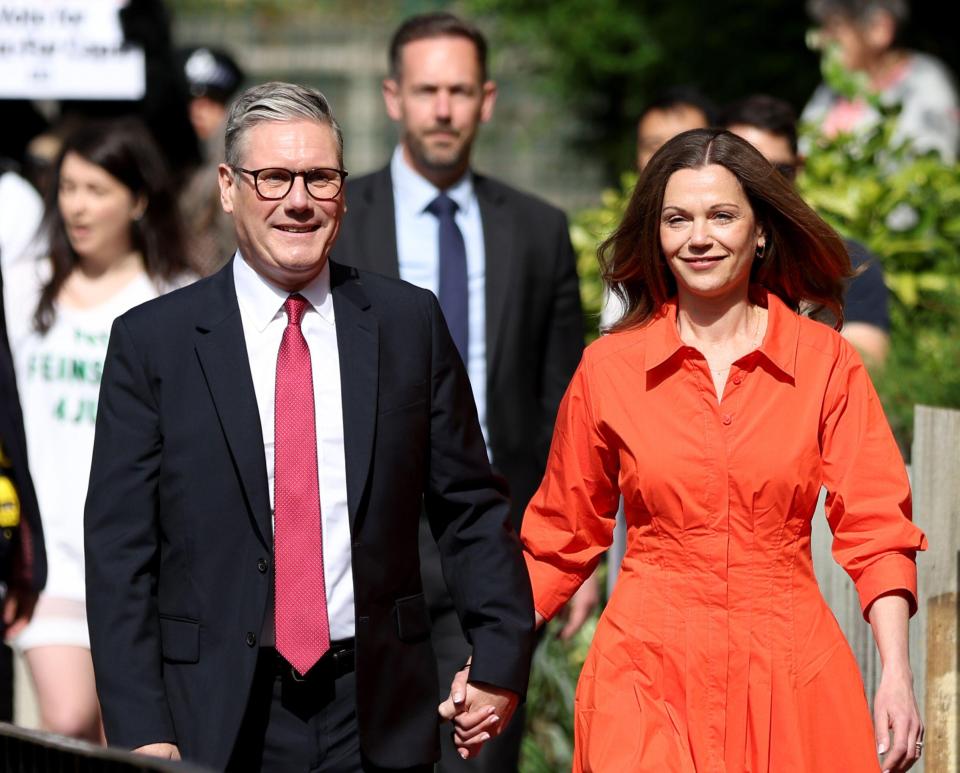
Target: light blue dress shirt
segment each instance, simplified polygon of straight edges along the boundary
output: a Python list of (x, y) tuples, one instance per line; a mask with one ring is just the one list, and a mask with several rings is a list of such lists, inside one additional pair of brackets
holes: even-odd
[[(399, 270), (401, 279), (437, 294), (439, 282), (439, 220), (425, 209), (441, 191), (406, 164), (401, 146), (396, 147), (390, 165), (393, 188)], [(469, 340), (467, 369), (477, 407), (480, 424), (489, 453), (490, 446), (486, 418), (486, 387), (487, 371), (485, 329), (485, 252), (480, 207), (474, 191), (472, 173), (468, 173), (445, 192), (459, 205), (454, 219), (463, 236), (466, 250), (469, 302)]]

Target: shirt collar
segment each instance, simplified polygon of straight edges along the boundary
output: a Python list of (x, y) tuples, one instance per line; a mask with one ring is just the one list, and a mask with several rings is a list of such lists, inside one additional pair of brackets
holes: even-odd
[[(291, 293), (269, 281), (250, 266), (238, 250), (234, 258), (234, 279), (239, 304), (244, 313), (258, 331), (263, 332), (266, 328), (282, 311), (283, 305)], [(319, 275), (306, 286), (298, 291), (323, 320), (330, 324), (334, 324), (334, 314), (332, 298), (330, 290), (330, 268), (328, 260)]]
[[(767, 328), (758, 350), (772, 365), (792, 379), (795, 375), (800, 323), (799, 317), (789, 309), (778, 296), (763, 289), (754, 287), (751, 294), (759, 295), (768, 310)], [(648, 372), (663, 365), (677, 354), (687, 348), (681, 339), (677, 327), (677, 300), (675, 296), (665, 303), (650, 324), (645, 356), (645, 368)]]
[(795, 378), (801, 320), (776, 294), (764, 291), (768, 312), (767, 330), (759, 350), (770, 362), (791, 379)]
[[(431, 202), (441, 191), (409, 165), (404, 157), (402, 145), (397, 145), (390, 162), (390, 169), (395, 195), (396, 206), (401, 207), (410, 213), (420, 215)], [(475, 200), (472, 172), (468, 170), (458, 181), (444, 191), (457, 204), (459, 212), (467, 215)]]

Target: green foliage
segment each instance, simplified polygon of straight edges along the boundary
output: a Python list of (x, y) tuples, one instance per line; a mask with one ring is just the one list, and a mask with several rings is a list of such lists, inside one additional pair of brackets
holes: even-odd
[(891, 141), (899, 110), (882, 107), (883, 121), (859, 136), (841, 135), (828, 140), (806, 126), (805, 135), (813, 144), (799, 182), (802, 193), (816, 210), (842, 234), (862, 242), (882, 261), (891, 295), (891, 350), (885, 367), (873, 370), (874, 379), (893, 428), (904, 450), (912, 443), (913, 408), (917, 403), (960, 408), (960, 195), (960, 165), (945, 165), (934, 153), (916, 157), (908, 144), (894, 145)]
[[(544, 89), (561, 98), (575, 118), (574, 127), (580, 148), (604, 163), (610, 181), (635, 157), (635, 122), (642, 108), (669, 86), (697, 85), (717, 103), (753, 92), (771, 92), (797, 103), (806, 98), (816, 82), (815, 62), (803, 44), (807, 21), (802, 4), (770, 0), (720, 6), (698, 2), (667, 2), (652, 0), (465, 0), (462, 4), (467, 16), (480, 18), (491, 32), (494, 52), (510, 47), (512, 72), (523, 71), (537, 77)], [(775, 17), (775, 25), (763, 22)]]
[(603, 192), (600, 206), (581, 211), (572, 217), (570, 230), (572, 243), (576, 251), (582, 303), (586, 319), (588, 342), (598, 337), (598, 324), (603, 303), (604, 291), (597, 255), (598, 247), (614, 230), (621, 221), (630, 195), (636, 183), (637, 173), (629, 172), (622, 176), (620, 189), (608, 189)]
[(521, 754), (520, 773), (551, 773), (571, 770), (573, 748), (574, 698), (577, 680), (595, 631), (598, 618), (594, 615), (570, 641), (562, 641), (556, 636), (563, 624), (558, 620), (548, 624), (542, 641), (535, 652), (527, 699), (526, 725)]

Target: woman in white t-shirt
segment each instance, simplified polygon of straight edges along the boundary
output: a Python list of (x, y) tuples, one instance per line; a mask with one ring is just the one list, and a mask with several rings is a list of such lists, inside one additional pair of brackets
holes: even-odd
[(112, 321), (130, 308), (189, 281), (177, 211), (165, 166), (145, 128), (131, 119), (82, 126), (67, 139), (56, 165), (42, 228), (49, 247), (49, 257), (38, 262), (24, 261), (7, 269), (4, 288), (10, 335), (23, 407), (30, 465), (37, 491), (50, 571), (31, 622), (15, 642), (24, 653), (36, 686), (43, 729), (102, 743), (103, 733), (96, 694), (85, 611), (83, 536), (83, 511), (92, 453), (100, 378)]

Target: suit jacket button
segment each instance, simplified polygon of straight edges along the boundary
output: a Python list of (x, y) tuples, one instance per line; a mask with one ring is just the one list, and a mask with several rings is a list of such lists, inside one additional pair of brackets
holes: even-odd
[(257, 562), (257, 568), (260, 573), (266, 573), (268, 568), (268, 564), (265, 558), (260, 557)]
[(256, 635), (252, 632), (247, 632), (245, 639), (247, 646), (252, 647), (256, 646), (257, 639)]

